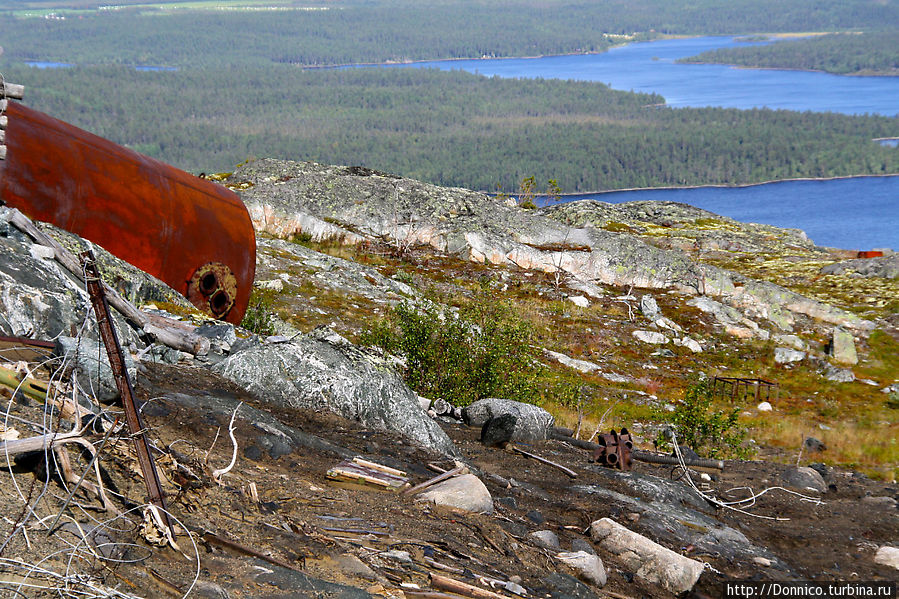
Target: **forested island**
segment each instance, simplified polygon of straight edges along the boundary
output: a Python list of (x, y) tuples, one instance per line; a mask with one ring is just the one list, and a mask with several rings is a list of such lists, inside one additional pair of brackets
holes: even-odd
[[(361, 165), (445, 185), (514, 192), (522, 179), (556, 180), (565, 193), (638, 187), (755, 183), (775, 179), (899, 173), (899, 153), (871, 140), (897, 136), (896, 119), (766, 110), (669, 109), (660, 95), (613, 91), (603, 84), (555, 80), (505, 80), (462, 73), (412, 69), (307, 69), (332, 64), (601, 52), (616, 44), (668, 35), (725, 34), (880, 28), (899, 25), (899, 8), (892, 3), (822, 0), (812, 9), (801, 3), (780, 1), (654, 0), (564, 3), (560, 0), (442, 1), (426, 6), (404, 0), (336, 1), (312, 7), (284, 2), (220, 6), (214, 2), (121, 5), (107, 11), (80, 0), (61, 6), (45, 1), (0, 1), (0, 69), (7, 79), (28, 85), (27, 104), (154, 157), (195, 172), (225, 171), (253, 156)], [(63, 62), (72, 67), (42, 70), (25, 66), (25, 61)], [(172, 70), (136, 71), (141, 64)]]
[(718, 49), (683, 59), (679, 62), (702, 63), (723, 63), (749, 67), (815, 70), (844, 75), (882, 75), (899, 76), (899, 33), (894, 30), (860, 33), (848, 33), (832, 34), (778, 42), (768, 45)]

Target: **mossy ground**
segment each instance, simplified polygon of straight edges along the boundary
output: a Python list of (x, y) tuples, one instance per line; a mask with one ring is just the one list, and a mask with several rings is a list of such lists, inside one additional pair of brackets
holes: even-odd
[[(622, 299), (625, 289), (607, 287), (603, 298), (591, 298), (588, 308), (578, 307), (565, 296), (580, 294), (557, 282), (552, 275), (507, 267), (474, 263), (419, 247), (400, 253), (388, 245), (349, 246), (301, 240), (310, 249), (372, 267), (382, 275), (410, 284), (423, 298), (451, 306), (462, 306), (485, 291), (498, 301), (510, 301), (517, 315), (533, 327), (537, 346), (596, 364), (600, 371), (586, 374), (544, 358), (546, 367), (539, 378), (541, 405), (555, 415), (560, 426), (579, 428), (584, 439), (602, 423), (603, 431), (624, 426), (637, 433), (641, 446), (651, 448), (656, 433), (691, 382), (700, 376), (736, 376), (767, 379), (781, 386), (773, 412), (758, 412), (754, 396), (732, 405), (729, 399), (716, 399), (715, 409), (741, 408), (740, 425), (749, 427), (749, 449), (767, 458), (785, 462), (819, 462), (852, 467), (887, 481), (899, 477), (899, 427), (896, 410), (889, 408), (881, 389), (899, 377), (899, 342), (881, 331), (859, 344), (861, 363), (853, 369), (857, 377), (874, 382), (834, 383), (824, 380), (815, 365), (805, 362), (789, 368), (773, 363), (774, 342), (732, 338), (696, 309), (686, 306), (686, 296), (672, 292), (652, 292), (663, 312), (706, 348), (699, 354), (667, 344), (674, 356), (653, 355), (658, 348), (636, 341), (631, 332), (651, 326), (639, 311), (638, 301)], [(344, 289), (333, 289), (287, 253), (263, 248), (259, 250), (268, 258), (257, 276), (258, 281), (286, 273), (292, 282), (271, 298), (273, 309), (281, 318), (303, 331), (327, 323), (354, 342), (390, 309), (390, 304)], [(851, 278), (843, 288), (813, 274), (822, 262), (797, 263), (756, 255), (752, 261), (737, 255), (727, 266), (808, 293), (809, 289), (820, 290), (821, 297), (866, 315), (883, 314), (887, 308), (874, 302), (854, 303), (856, 296), (885, 298), (896, 283)], [(816, 437), (828, 445), (825, 453), (799, 455), (804, 437)], [(627, 382), (612, 382), (602, 375), (610, 373), (627, 377)], [(809, 342), (821, 348), (826, 340), (807, 335)], [(631, 290), (636, 298), (644, 291)]]

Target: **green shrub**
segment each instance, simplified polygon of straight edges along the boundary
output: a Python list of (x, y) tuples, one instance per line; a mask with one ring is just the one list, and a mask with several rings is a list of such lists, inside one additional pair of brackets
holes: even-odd
[(442, 398), (456, 405), (463, 406), (483, 397), (501, 397), (529, 402), (537, 401), (539, 394), (536, 382), (537, 370), (534, 364), (536, 352), (532, 345), (533, 330), (529, 325), (516, 316), (510, 303), (492, 301), (486, 294), (460, 309), (458, 315), (447, 311), (443, 315), (435, 308), (422, 309), (405, 303), (397, 306), (388, 318), (379, 322), (361, 338), (363, 342), (403, 356), (406, 363), (405, 380), (414, 390), (425, 396)]
[[(750, 451), (742, 445), (748, 431), (738, 425), (739, 408), (734, 408), (731, 412), (712, 411), (712, 396), (708, 381), (702, 380), (688, 387), (683, 400), (678, 403), (675, 410), (669, 417), (679, 444), (688, 446), (701, 455), (715, 458), (728, 457), (747, 457)], [(661, 447), (667, 445), (667, 440), (661, 434), (657, 442)]]
[(240, 326), (255, 334), (262, 336), (267, 336), (275, 334), (275, 325), (274, 327), (275, 315), (272, 306), (271, 292), (254, 289), (251, 294), (249, 305)]
[(887, 407), (891, 409), (899, 409), (899, 391), (893, 391), (887, 395), (886, 403)]

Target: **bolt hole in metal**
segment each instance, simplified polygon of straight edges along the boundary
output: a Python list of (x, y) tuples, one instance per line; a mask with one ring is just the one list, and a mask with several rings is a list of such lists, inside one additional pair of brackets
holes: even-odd
[(233, 273), (225, 264), (210, 262), (198, 268), (188, 282), (188, 298), (195, 306), (217, 318), (225, 318), (233, 306), (237, 293), (237, 282)]

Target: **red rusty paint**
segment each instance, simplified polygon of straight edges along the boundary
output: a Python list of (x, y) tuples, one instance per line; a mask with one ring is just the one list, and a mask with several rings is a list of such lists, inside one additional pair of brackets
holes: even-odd
[(873, 250), (871, 251), (859, 251), (857, 254), (857, 258), (867, 258), (882, 257), (884, 252), (877, 250)]
[[(117, 256), (160, 279), (187, 297), (190, 282), (200, 268), (213, 262), (232, 272), (237, 285), (227, 287), (236, 296), (227, 298), (230, 309), (218, 317), (239, 324), (247, 308), (255, 271), (255, 236), (249, 214), (237, 195), (225, 188), (138, 153), (13, 101), (7, 107), (8, 124), (6, 129), (7, 159), (0, 162), (0, 198), (35, 219), (49, 222), (96, 243)], [(209, 313), (209, 297), (195, 294), (191, 301)], [(215, 296), (217, 305), (222, 305), (221, 296)]]

